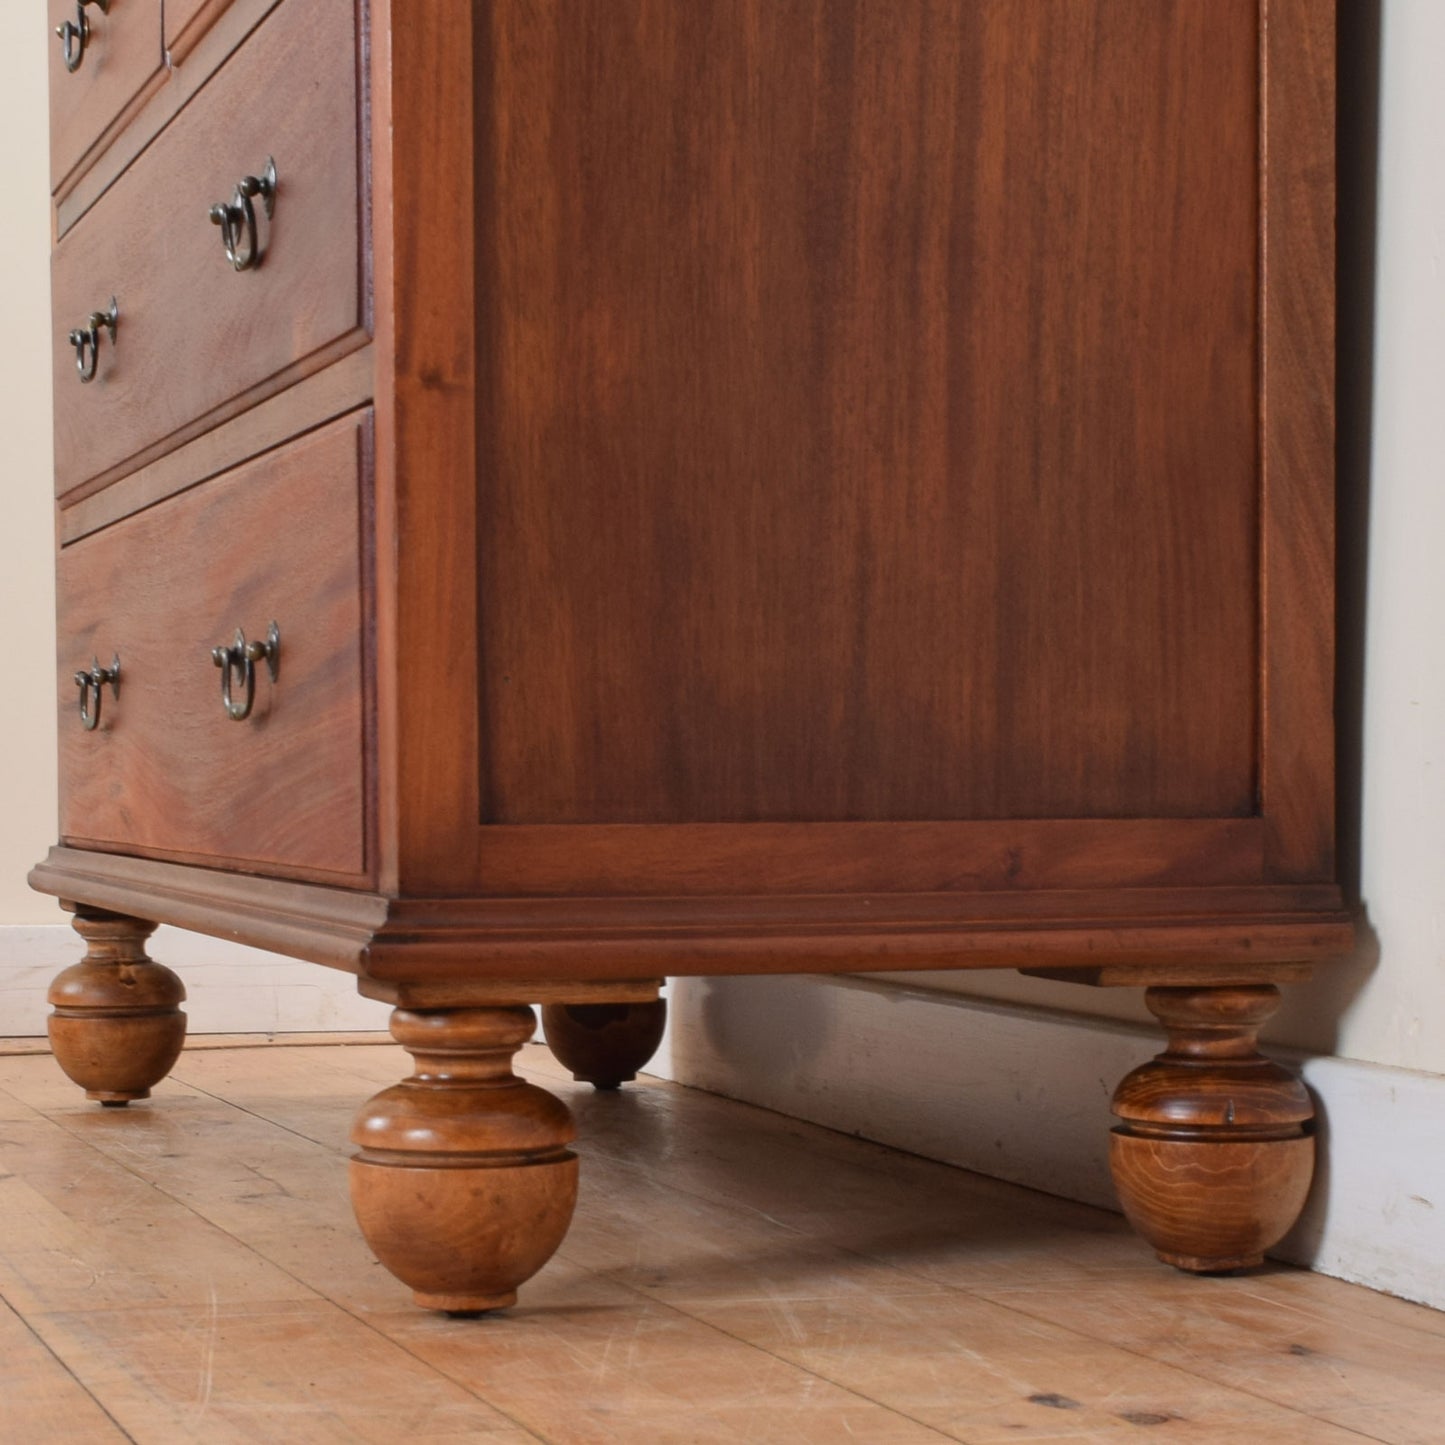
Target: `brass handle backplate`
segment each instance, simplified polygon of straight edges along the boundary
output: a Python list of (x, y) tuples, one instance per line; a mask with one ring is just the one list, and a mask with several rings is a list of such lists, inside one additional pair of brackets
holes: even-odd
[[(237, 722), (245, 721), (251, 715), (255, 698), (255, 664), (264, 659), (273, 684), (279, 676), (280, 633), (278, 623), (272, 621), (265, 642), (247, 642), (244, 631), (238, 627), (232, 644), (216, 646), (211, 651), (212, 660), (221, 671), (221, 686), (223, 707), (228, 717)], [(238, 702), (234, 695), (234, 678), (239, 673), (244, 697)]]
[(93, 4), (104, 14), (108, 14), (111, 0), (77, 0), (77, 17), (75, 21), (66, 21), (57, 27), (55, 33), (60, 38), (63, 62), (68, 72), (73, 73), (79, 69), (83, 61), (86, 47), (90, 37), (90, 26), (86, 8)]
[(97, 373), (102, 329), (108, 330), (113, 347), (116, 340), (118, 321), (118, 303), (113, 296), (106, 310), (93, 312), (83, 327), (72, 330), (69, 334), (69, 343), (75, 348), (77, 370), (82, 383), (87, 384), (93, 381)]
[(74, 680), (79, 689), (79, 715), (85, 731), (95, 731), (100, 724), (102, 705), (103, 689), (107, 684), (111, 687), (113, 697), (118, 700), (121, 664), (117, 653), (109, 668), (102, 667), (97, 658), (93, 658), (90, 670), (79, 670), (74, 675)]
[(254, 201), (258, 195), (261, 199), (268, 219), (273, 215), (278, 181), (274, 159), (269, 157), (261, 176), (247, 175), (238, 182), (230, 202), (213, 204), (209, 213), (211, 221), (220, 228), (225, 253), (235, 271), (244, 271), (258, 266), (261, 258)]

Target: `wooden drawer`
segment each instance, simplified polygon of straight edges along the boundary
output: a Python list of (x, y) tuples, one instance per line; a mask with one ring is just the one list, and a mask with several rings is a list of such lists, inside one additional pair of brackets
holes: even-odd
[[(351, 416), (63, 549), (59, 563), (59, 698), (62, 835), (87, 846), (231, 864), (279, 874), (357, 879), (366, 873), (361, 489), (370, 411)], [(281, 633), (278, 677), (257, 665), (254, 710), (243, 722), (227, 716), (211, 648), (232, 642), (239, 626), (250, 640), (263, 640), (274, 620)], [(88, 732), (79, 714), (75, 670), (120, 658), (120, 689), (102, 688), (99, 726)]]
[[(57, 489), (62, 494), (87, 480), (109, 478), (205, 429), (225, 405), (236, 411), (364, 338), (365, 300), (362, 280), (355, 13), (353, 0), (289, 0), (269, 17), (140, 158), (60, 242), (53, 260)], [(230, 200), (241, 177), (261, 175), (272, 156), (280, 175), (272, 218), (256, 198), (261, 261), (253, 269), (234, 271), (209, 213), (213, 204)], [(114, 341), (102, 330), (95, 380), (82, 385), (66, 335), (115, 297), (119, 317)]]
[(167, 59), (173, 64), (180, 62), (205, 32), (229, 5), (232, 0), (166, 0), (164, 11), (164, 42)]
[(52, 190), (57, 190), (98, 142), (110, 134), (163, 75), (161, 0), (113, 0), (105, 14), (94, 2), (84, 8), (87, 36), (77, 69), (69, 71), (63, 59), (61, 39), (54, 33), (61, 24), (77, 25), (80, 13), (79, 0), (47, 0), (47, 18), (50, 34), (49, 82)]

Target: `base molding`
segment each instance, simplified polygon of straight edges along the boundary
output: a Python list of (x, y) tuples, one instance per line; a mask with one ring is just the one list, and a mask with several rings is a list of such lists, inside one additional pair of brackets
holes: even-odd
[(1157, 983), (1162, 958), (1175, 982), (1270, 982), (1281, 968), (1349, 955), (1354, 927), (1334, 885), (1313, 884), (878, 893), (679, 893), (669, 895), (529, 893), (513, 896), (392, 896), (57, 845), (28, 875), (32, 887), (74, 904), (195, 930), (352, 972), (378, 986), (449, 986), (459, 981), (629, 982), (672, 975), (703, 976), (980, 968), (1145, 969)]
[[(1120, 1079), (1159, 1051), (1160, 1033), (1133, 1024), (986, 1002), (917, 988), (863, 980), (779, 977), (673, 980), (669, 1037), (649, 1072), (888, 1145), (1056, 1195), (1118, 1210), (1109, 1172), (1110, 1098)], [(1311, 1194), (1299, 1222), (1271, 1255), (1436, 1308), (1445, 1308), (1445, 1156), (1438, 1147), (1440, 1117), (1445, 1117), (1445, 1077), (1348, 1060), (1267, 1049), (1299, 1070), (1316, 1101), (1319, 1162)]]

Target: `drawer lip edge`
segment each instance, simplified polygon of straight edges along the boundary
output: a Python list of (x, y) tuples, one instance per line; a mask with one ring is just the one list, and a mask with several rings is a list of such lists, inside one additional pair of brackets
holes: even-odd
[[(348, 416), (375, 407), (373, 358), (369, 342), (288, 387), (270, 395), (131, 472), (97, 488), (59, 498), (59, 544), (62, 549), (251, 462)], [(147, 487), (149, 476), (162, 471), (175, 474)], [(227, 433), (236, 428), (236, 445)]]
[(56, 504), (63, 510), (85, 500), (253, 410), (373, 343), (372, 332), (358, 319), (358, 324), (303, 357), (296, 358), (288, 365), (114, 465), (80, 481), (68, 483), (62, 492), (59, 470), (55, 474)]
[(91, 852), (58, 845), (29, 874), (30, 887), (71, 904), (88, 905), (201, 932), (353, 972), (375, 932), (384, 924), (390, 900), (369, 890), (349, 889), (141, 859), (125, 855)]

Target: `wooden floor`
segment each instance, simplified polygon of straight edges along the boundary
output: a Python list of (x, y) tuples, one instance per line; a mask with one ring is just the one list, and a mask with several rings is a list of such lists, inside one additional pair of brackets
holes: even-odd
[(351, 1222), (345, 1188), (345, 1130), (358, 1103), (405, 1072), (394, 1045), (193, 1047), (152, 1102), (118, 1112), (87, 1105), (44, 1054), (0, 1058), (0, 1442), (431, 1442), (771, 1442), (1078, 1441), (1445, 1442), (1445, 1315), (1285, 1267), (1235, 1279), (1188, 1279), (1154, 1262), (1116, 1218), (709, 1096), (653, 1081), (607, 1096), (573, 1085), (538, 1045), (523, 1050), (524, 1070), (565, 1096), (580, 1118), (584, 1175), (578, 1216), (564, 1248), (509, 1315), (459, 1322), (421, 1312), (367, 1254)]

